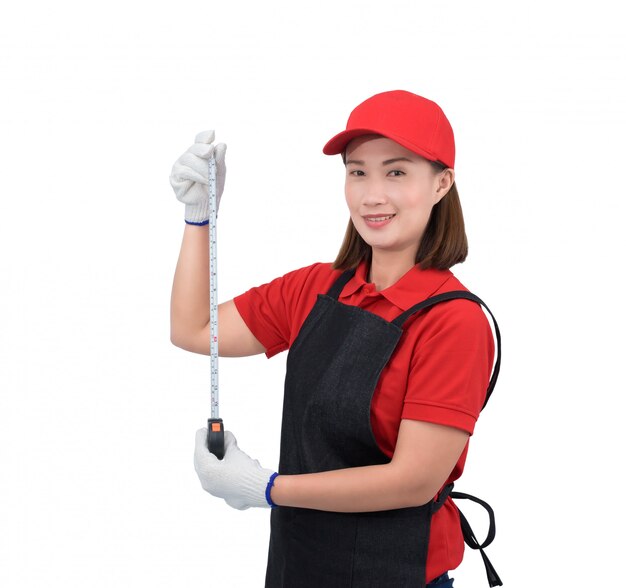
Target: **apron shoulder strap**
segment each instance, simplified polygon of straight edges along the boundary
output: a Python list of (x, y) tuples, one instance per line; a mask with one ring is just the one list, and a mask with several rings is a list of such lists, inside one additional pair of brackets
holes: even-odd
[(456, 290), (438, 294), (427, 299), (411, 307), (397, 317), (392, 322), (401, 328), (406, 320), (419, 311), (441, 302), (447, 301), (452, 299), (463, 298), (471, 300), (485, 307), (493, 320), (496, 335), (497, 347), (497, 357), (487, 391), (486, 398), (482, 408), (485, 407), (491, 395), (496, 383), (500, 369), (501, 357), (501, 340), (500, 331), (496, 320), (493, 314), (484, 302), (477, 296), (470, 292), (462, 290)]
[(344, 271), (336, 280), (333, 284), (328, 290), (327, 295), (337, 300), (339, 295), (343, 289), (345, 285), (354, 275), (356, 271), (356, 268), (352, 268)]

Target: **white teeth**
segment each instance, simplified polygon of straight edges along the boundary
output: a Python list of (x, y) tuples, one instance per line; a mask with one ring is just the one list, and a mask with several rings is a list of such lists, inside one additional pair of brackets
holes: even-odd
[(371, 222), (381, 222), (389, 219), (393, 217), (395, 215), (392, 215), (384, 217), (367, 218), (366, 220), (370, 221)]

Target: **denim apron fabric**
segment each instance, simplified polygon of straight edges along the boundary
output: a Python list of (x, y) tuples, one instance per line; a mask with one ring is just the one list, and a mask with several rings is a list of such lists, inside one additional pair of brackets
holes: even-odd
[[(338, 302), (339, 294), (356, 271), (352, 269), (341, 274), (326, 294), (319, 294), (287, 356), (287, 362), (280, 446), (279, 475), (302, 474), (389, 463), (390, 459), (379, 448), (371, 428), (370, 413), (371, 400), (382, 370), (388, 362), (403, 332), (402, 325), (416, 312), (438, 302), (463, 297), (483, 303), (467, 291), (448, 292), (428, 299), (412, 307), (390, 322), (368, 311)], [(417, 588), (426, 588), (425, 571), (432, 515), (443, 505), (454, 485), (448, 484), (438, 497), (421, 506), (369, 512), (336, 512), (284, 506), (273, 507), (270, 518), (270, 537), (265, 588)], [(495, 385), (500, 359), (499, 354), (487, 397)]]
[(447, 572), (434, 579), (427, 584), (426, 588), (453, 588), (454, 578), (450, 578)]

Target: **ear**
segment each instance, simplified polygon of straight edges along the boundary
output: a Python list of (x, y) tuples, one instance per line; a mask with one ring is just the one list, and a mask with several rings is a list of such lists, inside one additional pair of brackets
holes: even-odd
[(455, 172), (453, 168), (447, 168), (437, 175), (437, 180), (435, 195), (435, 200), (434, 204), (437, 204), (449, 191), (453, 184), (455, 180)]

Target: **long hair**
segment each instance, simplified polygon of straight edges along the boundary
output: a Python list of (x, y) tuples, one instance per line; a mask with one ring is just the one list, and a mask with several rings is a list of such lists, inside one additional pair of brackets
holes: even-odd
[[(456, 264), (465, 261), (468, 253), (468, 244), (461, 204), (455, 181), (444, 197), (432, 208), (430, 216), (415, 257), (415, 262), (423, 270), (431, 268), (442, 269), (449, 269)], [(351, 269), (357, 267), (363, 259), (371, 264), (372, 248), (363, 239), (354, 226), (350, 218), (340, 251), (332, 265), (333, 269)], [(442, 163), (428, 160), (436, 174), (448, 168)], [(345, 165), (345, 150), (342, 156)]]

